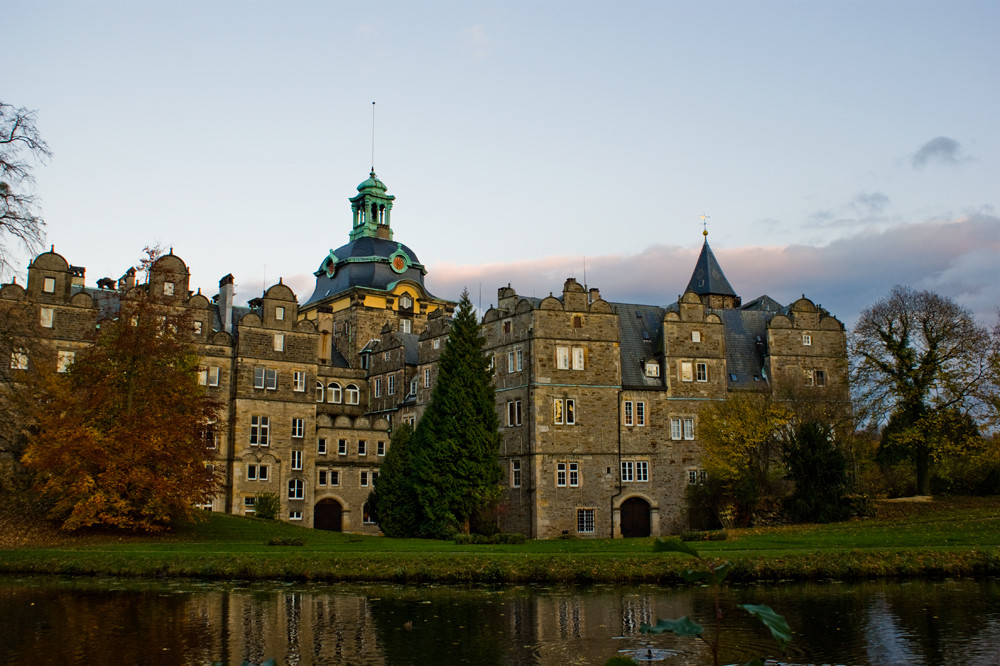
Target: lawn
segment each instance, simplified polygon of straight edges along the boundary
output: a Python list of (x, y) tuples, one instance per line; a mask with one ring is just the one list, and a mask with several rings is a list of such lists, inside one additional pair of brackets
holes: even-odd
[[(204, 520), (160, 536), (95, 533), (71, 536), (37, 530), (20, 540), (7, 537), (0, 552), (0, 573), (103, 574), (133, 576), (186, 576), (213, 578), (479, 583), (522, 582), (677, 582), (689, 561), (677, 554), (653, 554), (652, 539), (561, 539), (527, 542), (521, 545), (459, 546), (451, 542), (371, 537), (313, 530), (285, 523), (207, 513)], [(735, 579), (853, 579), (886, 576), (979, 575), (1000, 573), (1000, 498), (951, 498), (921, 502), (880, 503), (878, 517), (823, 525), (800, 525), (730, 531), (728, 540), (693, 543), (703, 556), (733, 560)], [(304, 541), (302, 546), (267, 546), (275, 538)], [(8, 535), (16, 532), (11, 525), (0, 525)]]

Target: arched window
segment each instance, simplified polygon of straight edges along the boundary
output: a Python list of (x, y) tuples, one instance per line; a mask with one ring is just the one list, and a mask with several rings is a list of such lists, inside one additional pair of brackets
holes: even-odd
[(327, 400), (331, 403), (336, 403), (338, 404), (342, 402), (342, 390), (340, 384), (335, 382), (328, 383), (327, 392)]
[(300, 479), (291, 479), (288, 483), (288, 499), (293, 500), (300, 500), (304, 498), (304, 482)]
[(316, 402), (320, 403), (324, 402), (324, 384), (320, 381), (316, 381)]
[(359, 404), (360, 396), (360, 392), (357, 386), (353, 384), (348, 384), (345, 389), (345, 403), (354, 405)]

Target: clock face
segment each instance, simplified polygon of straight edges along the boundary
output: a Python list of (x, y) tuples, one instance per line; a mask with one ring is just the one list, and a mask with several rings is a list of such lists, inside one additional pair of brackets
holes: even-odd
[(406, 267), (406, 262), (403, 256), (399, 255), (392, 258), (392, 266), (395, 271), (400, 272), (404, 271)]

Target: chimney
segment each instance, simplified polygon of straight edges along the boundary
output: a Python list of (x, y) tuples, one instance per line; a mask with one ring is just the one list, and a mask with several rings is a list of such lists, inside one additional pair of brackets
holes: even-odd
[(120, 277), (118, 281), (118, 288), (121, 290), (129, 289), (135, 286), (135, 279), (136, 271), (134, 267), (130, 267), (123, 276)]
[(589, 302), (592, 303), (601, 299), (600, 293), (598, 288), (589, 288)]
[(234, 278), (232, 274), (228, 274), (220, 280), (219, 284), (220, 294), (219, 292), (218, 304), (222, 326), (224, 331), (231, 334), (233, 321)]

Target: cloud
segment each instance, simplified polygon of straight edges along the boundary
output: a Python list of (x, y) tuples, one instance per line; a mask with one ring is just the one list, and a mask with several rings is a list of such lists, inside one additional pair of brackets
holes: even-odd
[[(827, 309), (850, 327), (862, 311), (886, 295), (895, 283), (934, 291), (970, 308), (982, 323), (995, 323), (1000, 302), (1000, 264), (994, 259), (1000, 255), (1000, 218), (985, 211), (955, 220), (938, 220), (896, 225), (877, 231), (863, 231), (825, 245), (795, 245), (712, 249), (732, 286), (745, 301), (766, 294), (786, 305), (804, 294)], [(553, 256), (539, 260), (474, 266), (446, 263), (430, 266), (426, 284), (435, 295), (456, 300), (464, 287), (468, 289), (474, 304), (487, 308), (496, 302), (496, 290), (509, 284), (521, 295), (543, 297), (552, 292), (558, 295), (567, 276), (601, 290), (602, 297), (609, 301), (663, 305), (674, 302), (688, 282), (700, 249), (656, 244), (635, 254), (587, 257), (585, 277), (581, 258)]]
[(912, 158), (912, 167), (918, 170), (929, 164), (957, 165), (970, 160), (963, 154), (960, 143), (954, 139), (941, 136), (930, 140), (917, 151)]
[(484, 26), (480, 24), (476, 24), (463, 29), (462, 32), (465, 44), (472, 49), (475, 58), (480, 59), (486, 58), (491, 52), (495, 42), (488, 34)]
[(890, 202), (890, 198), (884, 192), (862, 192), (857, 194), (848, 202), (840, 205), (819, 210), (814, 212), (807, 217), (809, 226), (825, 229), (840, 228), (847, 228), (886, 221), (885, 211)]

